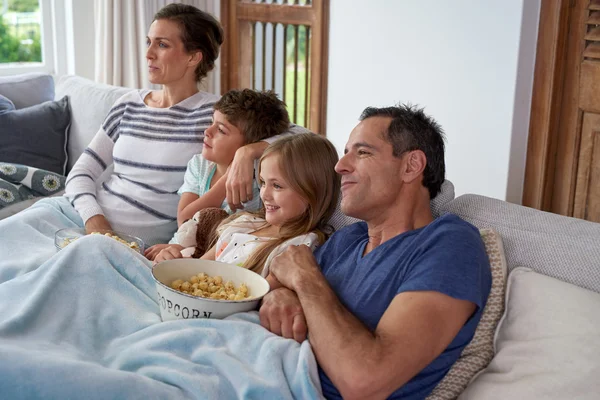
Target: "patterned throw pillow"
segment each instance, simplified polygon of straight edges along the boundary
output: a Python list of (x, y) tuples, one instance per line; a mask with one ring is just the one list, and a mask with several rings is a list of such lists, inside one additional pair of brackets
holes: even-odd
[(5, 163), (0, 162), (0, 209), (34, 197), (48, 196), (56, 193), (64, 188), (65, 184), (65, 177), (56, 173), (19, 164)]
[(504, 312), (507, 269), (507, 265), (500, 235), (495, 230), (489, 229), (479, 230), (491, 265), (492, 284), (490, 293), (480, 321), (477, 327), (472, 340), (464, 349), (460, 357), (441, 381), (427, 398), (427, 400), (445, 400), (456, 399), (465, 389), (472, 378), (489, 364), (495, 354), (493, 344), (496, 327)]

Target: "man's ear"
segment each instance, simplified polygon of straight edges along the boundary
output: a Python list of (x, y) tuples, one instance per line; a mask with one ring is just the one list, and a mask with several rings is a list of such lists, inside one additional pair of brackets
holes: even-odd
[(196, 51), (191, 54), (190, 53), (190, 58), (188, 64), (188, 66), (192, 66), (194, 67), (198, 65), (202, 60), (203, 59), (203, 55), (201, 51)]
[(404, 170), (404, 177), (403, 179), (405, 183), (409, 183), (413, 181), (418, 178), (420, 179), (422, 176), (427, 163), (426, 157), (423, 151), (419, 150), (414, 150), (406, 153), (406, 162)]

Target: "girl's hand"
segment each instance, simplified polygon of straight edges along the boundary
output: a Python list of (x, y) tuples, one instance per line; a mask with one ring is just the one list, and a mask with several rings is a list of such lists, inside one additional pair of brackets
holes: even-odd
[(270, 273), (281, 285), (297, 292), (296, 287), (304, 281), (309, 281), (314, 280), (321, 275), (319, 266), (316, 262), (312, 251), (307, 245), (300, 245), (296, 246), (289, 246), (280, 254), (273, 259), (269, 268)]
[(158, 254), (164, 249), (172, 245), (168, 244), (156, 244), (146, 249), (144, 253), (145, 256), (148, 260), (153, 261)]
[(183, 247), (179, 245), (169, 245), (169, 246), (160, 251), (158, 255), (155, 257), (154, 262), (155, 264), (162, 261), (174, 259), (183, 258), (183, 256), (180, 251), (183, 250)]
[(90, 233), (106, 230), (113, 230), (110, 224), (104, 215), (99, 214), (94, 216), (93, 216), (86, 221), (85, 225), (85, 229), (87, 234), (92, 234)]

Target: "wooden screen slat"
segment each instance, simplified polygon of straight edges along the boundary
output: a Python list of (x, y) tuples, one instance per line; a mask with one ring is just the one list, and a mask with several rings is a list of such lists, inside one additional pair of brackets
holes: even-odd
[(589, 17), (586, 22), (589, 25), (600, 25), (600, 11), (594, 11), (592, 12), (591, 12)]
[(285, 6), (273, 4), (259, 4), (237, 3), (237, 18), (243, 20), (248, 20), (262, 22), (278, 22), (286, 24), (305, 25), (310, 25), (315, 22), (311, 7), (296, 5), (287, 5)]
[(298, 103), (297, 99), (298, 91), (298, 72), (299, 38), (299, 26), (294, 24), (294, 44), (295, 48), (294, 53), (294, 94), (293, 98), (294, 112), (294, 122), (298, 124)]
[(265, 90), (266, 88), (266, 23), (263, 22), (262, 25), (262, 83), (261, 90)]
[(329, 15), (329, 1), (321, 0), (314, 0), (312, 6), (317, 9), (322, 9), (321, 13), (316, 14), (316, 20), (311, 24), (312, 36), (319, 39), (312, 41), (310, 54), (311, 64), (311, 71), (317, 73), (310, 73), (310, 115), (309, 128), (317, 133), (325, 134), (326, 128), (326, 122), (327, 76), (328, 45)]
[(304, 125), (306, 126), (308, 123), (309, 97), (309, 83), (310, 77), (309, 73), (310, 69), (309, 63), (310, 57), (309, 58), (310, 50), (310, 27), (305, 26), (305, 36), (306, 40), (305, 51), (305, 85), (304, 108)]
[(586, 47), (583, 52), (583, 56), (587, 58), (589, 58), (600, 59), (600, 43), (591, 43), (586, 46)]
[(585, 39), (591, 41), (600, 41), (600, 27), (594, 27), (596, 28), (593, 28), (585, 35)]
[(591, 10), (600, 10), (600, 0), (591, 0), (590, 4), (588, 8)]
[(287, 37), (288, 25), (284, 24), (283, 27), (283, 81), (283, 85), (282, 98), (285, 103), (286, 101), (286, 92), (287, 70), (286, 66), (287, 60)]
[(272, 90), (276, 91), (275, 90), (276, 82), (276, 52), (277, 46), (276, 48), (277, 39), (276, 41), (277, 34), (276, 30), (277, 24), (271, 24), (272, 28), (272, 72), (271, 76), (272, 82)]

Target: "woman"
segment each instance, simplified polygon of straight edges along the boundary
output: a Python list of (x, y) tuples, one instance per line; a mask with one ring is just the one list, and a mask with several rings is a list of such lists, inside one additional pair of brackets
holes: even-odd
[[(74, 166), (67, 180), (66, 195), (83, 220), (87, 233), (104, 229), (111, 229), (140, 237), (149, 245), (166, 242), (177, 228), (177, 191), (182, 183), (187, 163), (193, 155), (201, 152), (205, 128), (210, 126), (213, 106), (219, 96), (199, 91), (197, 86), (213, 67), (223, 40), (223, 31), (218, 21), (210, 15), (192, 6), (181, 4), (170, 4), (157, 12), (148, 32), (146, 54), (150, 82), (162, 85), (162, 89), (157, 91), (143, 90), (129, 92), (116, 102), (96, 136)], [(267, 143), (249, 146), (235, 156), (232, 174), (238, 183), (229, 189), (239, 193), (235, 202), (248, 200), (246, 188), (252, 181), (252, 161), (262, 153)], [(106, 182), (97, 185), (101, 174), (110, 164), (114, 164), (114, 171)], [(220, 207), (220, 201), (210, 206)]]
[[(147, 58), (150, 82), (163, 85), (159, 91), (133, 90), (117, 101), (97, 134), (69, 174), (65, 197), (45, 199), (26, 210), (0, 221), (0, 242), (3, 246), (0, 261), (0, 283), (37, 268), (56, 252), (54, 245), (54, 233), (63, 228), (85, 228), (87, 232), (110, 228), (142, 238), (147, 245), (166, 242), (176, 230), (177, 189), (181, 186), (186, 165), (192, 155), (201, 152), (204, 129), (210, 125), (213, 103), (219, 98), (215, 95), (198, 91), (198, 84), (214, 66), (223, 38), (222, 27), (212, 16), (191, 6), (179, 4), (169, 4), (157, 13), (148, 33), (147, 42)], [(238, 150), (228, 173), (228, 199), (235, 205), (247, 200), (252, 191), (253, 160), (259, 158), (268, 143), (255, 143)], [(106, 181), (101, 183), (102, 172), (114, 163), (114, 171)]]

